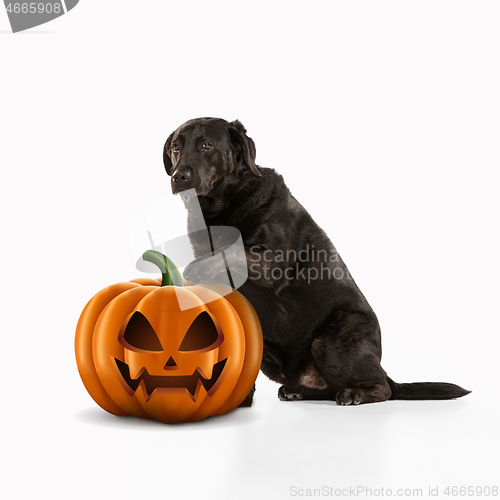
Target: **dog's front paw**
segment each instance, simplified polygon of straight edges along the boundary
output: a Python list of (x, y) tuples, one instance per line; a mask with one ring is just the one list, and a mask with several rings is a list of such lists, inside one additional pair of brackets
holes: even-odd
[(249, 407), (252, 405), (254, 393), (255, 391), (255, 383), (250, 392), (239, 406), (240, 407)]
[(350, 405), (359, 405), (361, 402), (361, 396), (356, 391), (356, 389), (352, 389), (346, 388), (348, 389), (343, 389), (338, 392), (336, 396), (336, 401), (337, 405), (343, 405), (341, 406)]
[(278, 391), (278, 398), (282, 401), (290, 401), (299, 400), (303, 399), (303, 396), (299, 393), (290, 389), (285, 388), (285, 386), (281, 386)]

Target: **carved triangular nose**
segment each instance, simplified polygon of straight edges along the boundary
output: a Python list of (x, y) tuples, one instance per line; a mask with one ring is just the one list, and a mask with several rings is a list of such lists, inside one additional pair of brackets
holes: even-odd
[(165, 370), (168, 370), (177, 369), (177, 365), (174, 360), (172, 356), (171, 356), (166, 363), (164, 367)]

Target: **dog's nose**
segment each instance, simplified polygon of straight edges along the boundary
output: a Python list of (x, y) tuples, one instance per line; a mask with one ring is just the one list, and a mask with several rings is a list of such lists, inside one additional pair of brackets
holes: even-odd
[(184, 184), (191, 180), (192, 176), (192, 172), (189, 170), (185, 170), (183, 169), (182, 171), (178, 171), (173, 175), (172, 179), (174, 183), (180, 184)]

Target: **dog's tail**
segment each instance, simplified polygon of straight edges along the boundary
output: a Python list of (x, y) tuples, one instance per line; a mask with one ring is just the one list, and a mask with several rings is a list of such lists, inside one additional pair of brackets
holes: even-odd
[(451, 383), (437, 382), (398, 383), (396, 383), (388, 377), (387, 379), (393, 395), (388, 399), (395, 400), (440, 400), (460, 398), (472, 392), (457, 385)]

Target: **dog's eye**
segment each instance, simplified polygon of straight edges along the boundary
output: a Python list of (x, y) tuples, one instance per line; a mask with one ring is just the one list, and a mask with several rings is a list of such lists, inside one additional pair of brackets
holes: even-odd
[(179, 143), (174, 143), (172, 146), (172, 150), (175, 151), (179, 151), (180, 149), (179, 145), (177, 144)]
[(206, 142), (203, 144), (203, 148), (206, 150), (210, 150), (212, 148), (212, 144), (210, 142)]

